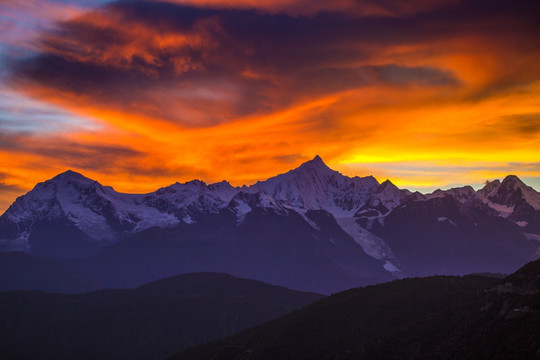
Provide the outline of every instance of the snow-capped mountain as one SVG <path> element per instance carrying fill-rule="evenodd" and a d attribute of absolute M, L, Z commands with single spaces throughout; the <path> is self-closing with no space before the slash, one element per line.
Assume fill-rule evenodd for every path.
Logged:
<path fill-rule="evenodd" d="M 498 212 L 487 204 L 479 193 L 474 190 L 471 186 L 466 186 L 462 187 L 454 188 L 446 190 L 437 190 L 430 194 L 423 196 L 425 200 L 450 196 L 462 206 L 462 212 L 467 211 L 469 212 L 476 211 L 492 216 L 497 216 Z"/>
<path fill-rule="evenodd" d="M 367 202 L 371 195 L 378 191 L 379 185 L 376 179 L 371 176 L 361 178 L 357 177 L 351 178 L 344 175 L 327 167 L 318 155 L 313 159 L 303 164 L 298 168 L 264 181 L 258 182 L 248 188 L 249 192 L 254 193 L 261 192 L 269 195 L 277 201 L 302 210 L 314 210 L 323 209 L 330 212 L 336 217 L 351 216 L 362 206 Z"/>
<path fill-rule="evenodd" d="M 209 185 L 199 180 L 194 180 L 182 184 L 177 183 L 160 189 L 153 193 L 145 195 L 142 200 L 143 205 L 174 217 L 175 221 L 182 221 L 189 224 L 195 222 L 198 217 L 217 213 L 226 206 L 234 196 L 238 193 L 238 189 L 232 186 L 226 181 Z M 154 225 L 162 227 L 159 223 Z"/>
<path fill-rule="evenodd" d="M 522 227 L 527 237 L 531 239 L 535 239 L 540 241 L 540 213 L 540 193 L 525 184 L 516 175 L 509 175 L 501 182 L 498 180 L 488 183 L 484 188 L 478 191 L 478 195 L 485 203 L 496 211 L 498 215 L 507 218 Z"/>
<path fill-rule="evenodd" d="M 195 180 L 182 184 L 177 183 L 148 194 L 131 194 L 117 193 L 112 187 L 104 186 L 73 171 L 67 171 L 47 181 L 37 184 L 35 188 L 25 195 L 18 198 L 0 218 L 0 245 L 7 249 L 33 252 L 44 247 L 43 243 L 61 234 L 86 243 L 87 250 L 91 252 L 97 248 L 115 243 L 127 235 L 153 227 L 164 228 L 174 226 L 182 222 L 191 223 L 202 214 L 216 213 L 226 206 L 237 190 L 225 182 L 208 185 L 200 181 Z M 51 252 L 45 245 L 45 254 L 50 256 Z M 88 251 L 82 251 L 81 255 L 85 255 Z M 68 243 L 61 245 L 71 247 Z"/>
<path fill-rule="evenodd" d="M 484 188 L 478 191 L 478 195 L 494 208 L 500 207 L 501 215 L 509 215 L 516 208 L 525 204 L 531 207 L 535 210 L 540 210 L 540 194 L 532 188 L 523 183 L 516 175 L 509 175 L 501 182 L 498 180 L 488 183 Z"/>
<path fill-rule="evenodd" d="M 226 182 L 207 184 L 198 180 L 170 185 L 148 194 L 123 194 L 72 171 L 68 171 L 37 185 L 33 190 L 18 198 L 0 218 L 0 251 L 19 251 L 55 258 L 89 257 L 107 262 L 135 255 L 132 261 L 120 260 L 135 267 L 150 256 L 157 263 L 147 266 L 145 275 L 134 280 L 150 281 L 162 275 L 193 271 L 224 271 L 307 290 L 329 292 L 358 283 L 373 283 L 386 278 L 440 273 L 457 274 L 483 271 L 506 272 L 535 257 L 540 240 L 540 194 L 514 176 L 491 182 L 478 192 L 468 186 L 423 195 L 398 188 L 388 180 L 380 184 L 374 177 L 349 177 L 327 167 L 320 157 L 316 157 L 295 169 L 249 186 L 235 187 Z M 132 269 L 120 269 L 119 274 L 138 273 Z M 110 263 L 99 268 L 109 268 L 117 266 Z M 291 272 L 296 274 L 297 280 L 289 279 Z M 155 250 L 162 255 L 151 255 Z M 306 281 L 312 285 L 302 287 Z M 312 279 L 315 273 L 320 280 Z"/>
<path fill-rule="evenodd" d="M 331 213 L 343 230 L 347 233 L 371 256 L 379 260 L 384 259 L 388 262 L 387 267 L 397 271 L 396 266 L 390 263 L 393 258 L 391 250 L 379 239 L 357 223 L 355 217 L 362 215 L 371 215 L 372 219 L 379 218 L 392 209 L 400 205 L 403 199 L 410 195 L 409 191 L 399 189 L 388 180 L 381 184 L 372 176 L 351 178 L 329 168 L 320 157 L 316 156 L 315 158 L 303 164 L 298 168 L 264 181 L 258 182 L 248 188 L 249 192 L 267 194 L 278 202 L 303 214 L 308 210 L 324 210 Z"/>
<path fill-rule="evenodd" d="M 405 197 L 411 194 L 408 190 L 401 190 L 387 180 L 381 184 L 372 176 L 360 177 L 356 176 L 351 178 L 329 168 L 320 157 L 316 156 L 315 158 L 303 164 L 298 168 L 264 181 L 260 181 L 248 188 L 248 192 L 255 193 L 263 193 L 270 196 L 278 202 L 299 210 L 326 210 L 337 218 L 351 217 L 361 210 L 374 210 L 381 215 L 398 206 Z"/>
<path fill-rule="evenodd" d="M 304 214 L 309 210 L 326 210 L 342 222 L 348 223 L 359 210 L 367 211 L 371 209 L 378 217 L 396 206 L 409 193 L 396 187 L 388 181 L 380 185 L 374 177 L 347 177 L 327 167 L 318 155 L 298 168 L 248 187 L 236 188 L 225 181 L 209 185 L 199 180 L 173 184 L 148 194 L 123 194 L 73 171 L 68 171 L 38 185 L 27 194 L 18 198 L 0 219 L 0 243 L 6 249 L 32 252 L 45 241 L 39 239 L 53 237 L 59 226 L 86 243 L 89 251 L 114 243 L 128 235 L 153 227 L 165 228 L 175 226 L 182 222 L 192 224 L 227 207 L 237 213 L 239 224 L 253 206 L 271 208 L 281 212 L 288 208 L 301 214 L 308 221 Z M 359 234 L 362 230 L 344 226 L 345 230 L 367 249 L 371 245 L 366 245 Z M 253 199 L 246 202 L 247 194 L 256 194 L 257 201 L 253 205 Z"/>

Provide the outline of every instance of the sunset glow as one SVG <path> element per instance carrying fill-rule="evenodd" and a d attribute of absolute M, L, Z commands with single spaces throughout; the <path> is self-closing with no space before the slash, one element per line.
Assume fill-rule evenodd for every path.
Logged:
<path fill-rule="evenodd" d="M 380 182 L 387 178 L 400 187 L 426 191 L 441 187 L 476 184 L 513 173 L 540 191 L 540 4 L 536 1 L 438 0 L 391 1 L 217 0 L 123 1 L 85 0 L 7 1 L 0 3 L 0 149 L 0 210 L 5 210 L 14 199 L 38 183 L 70 168 L 123 192 L 151 192 L 162 186 L 197 178 L 211 183 L 226 179 L 234 185 L 249 184 L 289 170 L 319 154 L 332 169 L 351 176 L 374 175 Z"/>

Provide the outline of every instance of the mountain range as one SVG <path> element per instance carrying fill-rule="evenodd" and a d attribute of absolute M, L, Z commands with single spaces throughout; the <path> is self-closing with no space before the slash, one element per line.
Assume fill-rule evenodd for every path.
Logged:
<path fill-rule="evenodd" d="M 374 177 L 348 177 L 327 167 L 320 157 L 316 157 L 295 169 L 249 186 L 235 187 L 226 182 L 207 184 L 198 180 L 170 185 L 148 194 L 123 194 L 70 170 L 35 186 L 33 190 L 18 198 L 0 218 L 0 290 L 25 289 L 70 292 L 86 291 L 107 287 L 132 287 L 167 276 L 191 272 L 223 272 L 302 290 L 327 294 L 353 287 L 405 277 L 441 274 L 457 275 L 479 272 L 509 273 L 537 257 L 540 240 L 540 194 L 514 176 L 490 182 L 477 192 L 469 186 L 426 194 L 400 189 L 387 180 L 380 184 Z"/>

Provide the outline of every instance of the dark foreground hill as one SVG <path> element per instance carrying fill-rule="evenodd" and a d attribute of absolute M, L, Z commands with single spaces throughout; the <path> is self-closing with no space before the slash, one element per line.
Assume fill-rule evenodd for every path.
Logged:
<path fill-rule="evenodd" d="M 177 276 L 161 280 L 128 290 L 104 290 L 81 294 L 54 294 L 35 291 L 13 291 L 0 293 L 0 358 L 5 359 L 161 359 L 191 346 L 223 337 L 267 321 L 320 299 L 322 295 L 299 292 L 251 280 L 237 278 L 226 274 L 198 273 Z"/>
<path fill-rule="evenodd" d="M 441 276 L 400 280 L 384 284 L 345 291 L 323 299 L 309 306 L 268 323 L 216 342 L 189 349 L 171 358 L 179 360 L 214 359 L 240 360 L 279 359 L 510 359 L 540 359 L 540 261 L 528 265 L 504 280 L 477 276 L 453 277 Z"/>

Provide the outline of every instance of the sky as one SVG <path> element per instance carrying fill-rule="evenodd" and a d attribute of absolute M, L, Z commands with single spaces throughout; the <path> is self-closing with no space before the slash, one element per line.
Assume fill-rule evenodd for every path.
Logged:
<path fill-rule="evenodd" d="M 513 173 L 540 191 L 540 3 L 536 0 L 265 0 L 174 0 L 152 1 L 56 0 L 1 0 L 0 11 L 0 211 L 38 183 L 70 168 L 123 192 L 149 192 L 172 183 L 199 179 L 211 183 L 226 179 L 234 185 L 248 184 L 285 172 L 320 154 L 328 166 L 346 175 L 375 176 L 380 182 L 388 178 L 399 187 L 426 192 L 439 188 L 481 183 Z"/>

